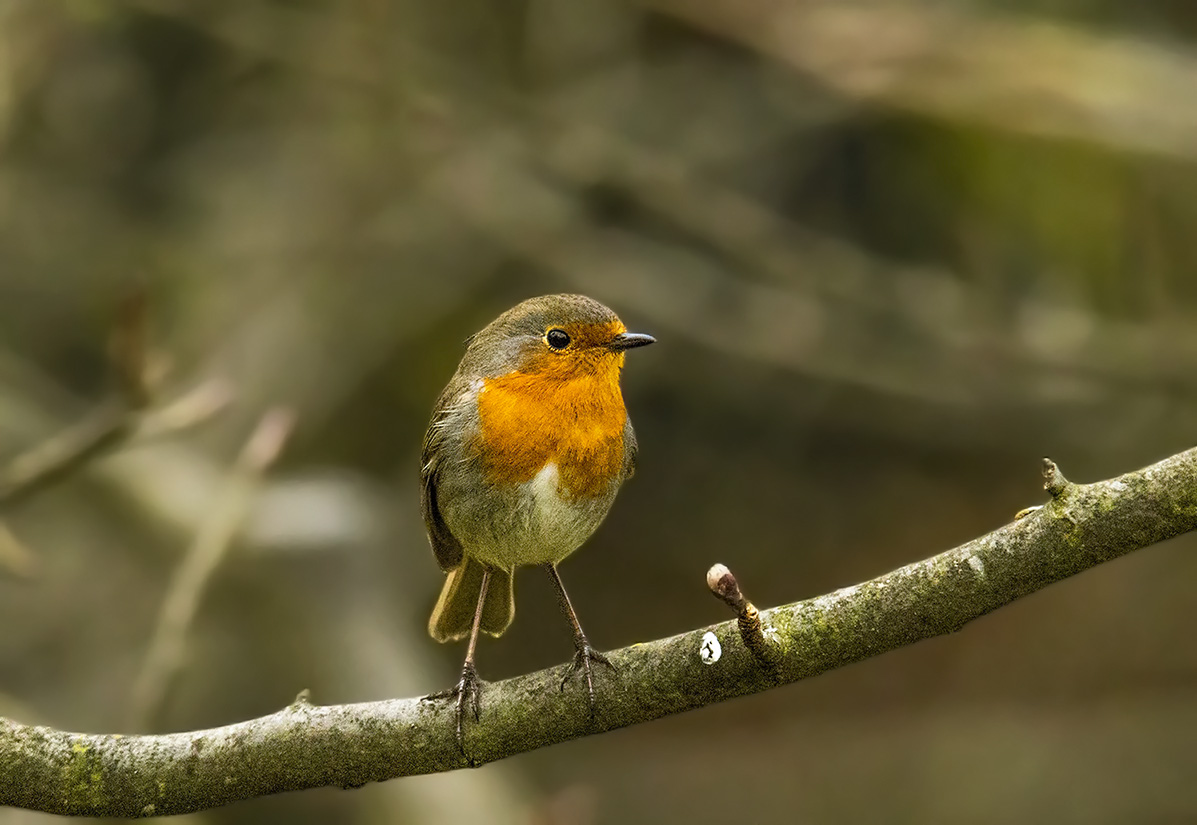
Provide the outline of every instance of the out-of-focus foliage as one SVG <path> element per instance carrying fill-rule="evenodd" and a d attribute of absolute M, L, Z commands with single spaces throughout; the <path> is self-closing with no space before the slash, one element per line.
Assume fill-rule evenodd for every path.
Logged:
<path fill-rule="evenodd" d="M 1038 498 L 1038 458 L 1048 452 L 1074 480 L 1111 475 L 1192 445 L 1197 378 L 1197 13 L 1186 3 L 756 0 L 333 2 L 6 0 L 0 4 L 0 464 L 85 417 L 116 391 L 104 349 L 116 308 L 135 281 L 148 292 L 161 402 L 213 378 L 232 386 L 234 405 L 203 426 L 131 445 L 74 477 L 0 511 L 0 714 L 72 728 L 115 730 L 147 712 L 154 730 L 197 728 L 271 711 L 308 686 L 319 703 L 419 694 L 448 685 L 462 651 L 435 646 L 423 629 L 440 581 L 417 518 L 416 456 L 428 412 L 470 333 L 520 298 L 551 291 L 586 291 L 662 342 L 630 357 L 624 385 L 643 448 L 638 473 L 595 538 L 562 569 L 592 641 L 614 647 L 727 618 L 702 583 L 711 562 L 726 562 L 762 607 L 845 585 L 990 530 Z M 203 815 L 206 820 L 315 822 L 1146 821 L 1197 817 L 1191 582 L 1197 571 L 1190 540 L 1138 554 L 1006 609 L 960 633 L 759 697 L 465 773 L 266 800 Z M 256 500 L 243 533 L 205 589 L 178 678 L 161 708 L 130 708 L 132 691 L 174 569 L 218 499 L 235 456 L 264 409 L 293 407 L 299 428 Z M 568 660 L 569 636 L 542 575 L 524 572 L 513 630 L 479 648 L 487 679 Z M 0 811 L 0 823 L 38 817 Z"/>

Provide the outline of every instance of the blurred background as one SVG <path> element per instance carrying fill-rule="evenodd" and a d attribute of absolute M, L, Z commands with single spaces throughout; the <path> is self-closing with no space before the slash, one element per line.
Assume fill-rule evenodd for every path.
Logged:
<path fill-rule="evenodd" d="M 814 596 L 936 553 L 997 527 L 1042 497 L 1039 459 L 1049 454 L 1074 481 L 1106 478 L 1193 446 L 1197 339 L 1197 9 L 1187 2 L 850 0 L 455 0 L 0 1 L 0 715 L 80 731 L 176 731 L 272 713 L 309 687 L 317 704 L 420 695 L 453 683 L 464 649 L 433 644 L 424 627 L 442 580 L 418 519 L 418 449 L 432 404 L 463 352 L 463 339 L 519 299 L 548 292 L 585 291 L 661 342 L 628 358 L 624 391 L 641 439 L 639 470 L 599 532 L 561 571 L 593 642 L 610 649 L 730 618 L 703 583 L 711 563 L 726 562 L 761 607 Z M 1173 822 L 1197 820 L 1197 647 L 1192 640 L 1196 542 L 1190 536 L 1084 573 L 944 637 L 751 698 L 453 774 L 262 799 L 191 817 L 194 822 L 528 823 L 719 822 Z M 518 619 L 505 637 L 480 643 L 479 670 L 493 680 L 568 661 L 571 638 L 543 574 L 521 574 Z M 1 825 L 44 818 L 3 810 Z"/>

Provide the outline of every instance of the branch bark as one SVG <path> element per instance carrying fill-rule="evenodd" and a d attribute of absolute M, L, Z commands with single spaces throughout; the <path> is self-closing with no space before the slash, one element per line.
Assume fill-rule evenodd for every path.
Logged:
<path fill-rule="evenodd" d="M 403 699 L 347 705 L 315 706 L 302 694 L 292 705 L 270 716 L 209 730 L 159 735 L 80 734 L 0 720 L 0 803 L 59 814 L 101 816 L 145 816 L 191 812 L 277 792 L 324 786 L 356 787 L 369 782 L 475 766 L 563 741 L 639 723 L 783 685 L 965 626 L 968 622 L 1043 587 L 1140 548 L 1197 529 L 1197 447 L 1136 472 L 1086 486 L 1069 483 L 1051 462 L 1044 462 L 1048 503 L 998 530 L 949 551 L 833 593 L 759 613 L 773 655 L 763 658 L 746 649 L 735 620 L 609 653 L 621 673 L 598 683 L 597 714 L 592 721 L 583 691 L 559 689 L 563 666 L 483 686 L 482 718 L 466 730 L 467 759 L 456 746 L 452 702 Z M 707 634 L 714 634 L 719 643 L 715 656 Z"/>

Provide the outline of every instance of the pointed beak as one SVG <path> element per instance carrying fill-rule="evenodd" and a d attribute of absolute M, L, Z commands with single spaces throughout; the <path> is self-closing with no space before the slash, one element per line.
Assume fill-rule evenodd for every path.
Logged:
<path fill-rule="evenodd" d="M 624 332 L 614 337 L 606 346 L 613 351 L 622 351 L 655 343 L 656 339 L 652 336 L 647 334 Z"/>

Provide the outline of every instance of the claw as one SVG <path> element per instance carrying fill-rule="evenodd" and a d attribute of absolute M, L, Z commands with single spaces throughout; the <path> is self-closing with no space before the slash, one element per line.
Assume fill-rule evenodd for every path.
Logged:
<path fill-rule="evenodd" d="M 575 642 L 576 650 L 573 666 L 570 670 L 562 679 L 560 689 L 564 691 L 566 683 L 580 672 L 584 674 L 587 691 L 591 720 L 593 722 L 596 710 L 596 698 L 594 685 L 592 661 L 605 665 L 613 672 L 618 672 L 616 668 L 605 655 L 591 647 L 586 639 L 583 637 Z"/>
<path fill-rule="evenodd" d="M 464 746 L 464 721 L 467 707 L 471 707 L 476 723 L 480 718 L 480 683 L 473 661 L 467 661 L 463 667 L 461 679 L 453 688 L 424 696 L 424 700 L 455 699 L 456 739 L 462 755 L 468 759 Z"/>

